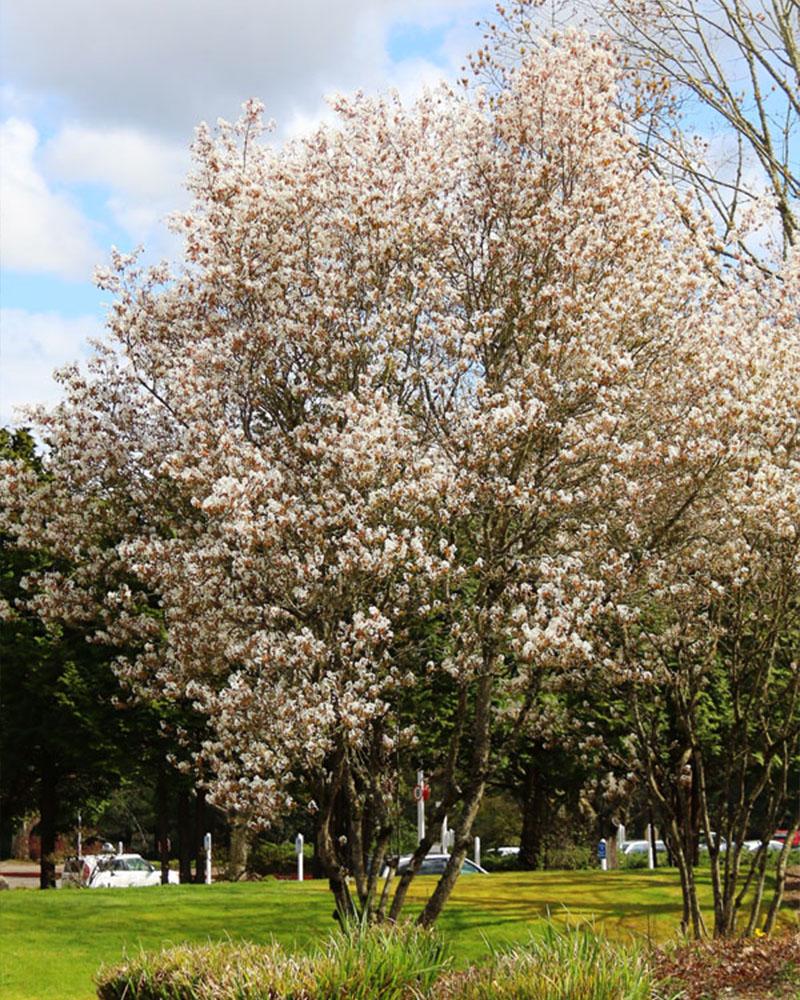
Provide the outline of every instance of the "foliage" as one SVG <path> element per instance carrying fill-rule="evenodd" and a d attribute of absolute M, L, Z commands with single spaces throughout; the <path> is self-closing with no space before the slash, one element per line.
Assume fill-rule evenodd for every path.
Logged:
<path fill-rule="evenodd" d="M 522 946 L 494 953 L 487 963 L 459 974 L 442 975 L 448 963 L 440 938 L 418 928 L 356 928 L 335 934 L 309 955 L 290 956 L 277 945 L 225 944 L 172 948 L 157 954 L 143 953 L 116 968 L 102 970 L 98 977 L 99 1000 L 247 1000 L 268 996 L 277 1000 L 373 1000 L 407 1000 L 422 996 L 438 1000 L 565 1000 L 650 1000 L 657 995 L 655 978 L 642 947 L 613 945 L 589 926 L 559 928 L 547 921 L 541 933 Z"/>
<path fill-rule="evenodd" d="M 0 701 L 2 716 L 0 735 L 2 840 L 7 843 L 12 823 L 31 810 L 39 813 L 43 856 L 42 887 L 55 884 L 52 856 L 57 830 L 74 828 L 76 811 L 108 794 L 131 764 L 125 753 L 142 738 L 145 721 L 141 712 L 119 713 L 115 707 L 122 689 L 110 666 L 111 652 L 102 645 L 87 643 L 84 632 L 55 621 L 47 626 L 25 606 L 25 578 L 59 564 L 49 551 L 17 545 L 10 533 L 0 535 Z M 0 429 L 0 460 L 14 460 L 36 478 L 42 477 L 42 462 L 29 432 Z"/>
<path fill-rule="evenodd" d="M 587 870 L 597 867 L 596 849 L 586 845 L 567 843 L 548 847 L 541 867 L 549 871 Z M 507 856 L 501 856 L 491 853 L 482 855 L 481 863 L 483 867 L 492 872 L 514 872 L 519 871 L 521 867 L 519 857 L 515 855 Z"/>
<path fill-rule="evenodd" d="M 293 844 L 285 842 L 281 843 L 274 843 L 260 839 L 250 852 L 247 867 L 249 871 L 262 876 L 269 875 L 291 875 L 297 872 L 297 858 Z M 304 854 L 306 870 L 309 862 L 313 856 L 313 845 L 304 844 Z"/>

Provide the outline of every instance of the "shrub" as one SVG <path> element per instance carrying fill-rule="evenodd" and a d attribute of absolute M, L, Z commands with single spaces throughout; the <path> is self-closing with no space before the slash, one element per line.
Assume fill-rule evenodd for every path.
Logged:
<path fill-rule="evenodd" d="M 442 940 L 435 934 L 412 926 L 357 928 L 335 933 L 319 948 L 308 956 L 290 956 L 278 945 L 261 946 L 229 943 L 176 947 L 157 953 L 143 953 L 114 968 L 101 970 L 97 978 L 99 1000 L 279 1000 L 389 1000 L 404 1000 L 429 995 L 447 960 Z"/>
<path fill-rule="evenodd" d="M 618 858 L 619 867 L 623 869 L 629 870 L 648 869 L 649 860 L 647 853 L 637 853 L 625 854 L 619 851 Z M 659 855 L 657 859 L 659 866 L 663 866 L 667 863 L 664 855 Z"/>
<path fill-rule="evenodd" d="M 569 843 L 558 846 L 547 846 L 543 854 L 542 863 L 539 867 L 548 870 L 583 870 L 597 867 L 596 851 L 591 847 L 586 845 Z M 488 871 L 516 871 L 522 868 L 518 855 L 501 856 L 488 852 L 482 856 L 481 863 Z"/>
<path fill-rule="evenodd" d="M 297 859 L 294 844 L 289 842 L 275 843 L 260 841 L 251 852 L 248 861 L 248 871 L 262 876 L 271 875 L 293 875 L 297 870 Z M 304 845 L 304 855 L 306 864 L 311 861 L 313 854 L 313 849 L 311 845 Z"/>
<path fill-rule="evenodd" d="M 501 872 L 518 871 L 520 867 L 518 856 L 514 855 L 501 856 L 488 852 L 481 857 L 481 864 L 488 872 Z"/>
<path fill-rule="evenodd" d="M 562 846 L 549 846 L 546 851 L 545 866 L 547 870 L 579 870 L 597 868 L 597 859 L 596 848 L 583 844 L 567 844 Z"/>

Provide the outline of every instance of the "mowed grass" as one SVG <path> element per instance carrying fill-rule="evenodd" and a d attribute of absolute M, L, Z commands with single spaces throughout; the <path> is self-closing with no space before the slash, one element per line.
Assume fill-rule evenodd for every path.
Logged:
<path fill-rule="evenodd" d="M 229 939 L 262 942 L 276 940 L 286 948 L 304 950 L 333 930 L 332 899 L 324 881 L 299 883 L 268 880 L 258 883 L 175 886 L 121 890 L 17 890 L 0 895 L 0 995 L 6 1000 L 86 1000 L 94 996 L 93 976 L 101 963 L 113 963 L 141 949 L 152 950 L 179 943 Z M 597 928 L 617 940 L 638 938 L 660 943 L 676 936 L 680 914 L 680 890 L 675 870 L 637 871 L 600 873 L 595 871 L 511 873 L 461 878 L 439 924 L 459 966 L 481 961 L 491 949 L 526 941 L 548 914 L 559 921 L 593 919 Z M 420 878 L 412 888 L 409 914 L 418 910 L 435 883 L 435 878 Z M 699 871 L 705 903 L 711 902 L 707 875 Z"/>

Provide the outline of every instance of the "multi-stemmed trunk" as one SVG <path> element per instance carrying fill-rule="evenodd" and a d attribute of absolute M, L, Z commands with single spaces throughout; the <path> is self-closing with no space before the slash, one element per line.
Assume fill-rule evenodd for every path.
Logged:
<path fill-rule="evenodd" d="M 484 649 L 483 671 L 476 681 L 475 706 L 475 716 L 472 731 L 472 751 L 470 765 L 470 778 L 463 801 L 463 807 L 455 831 L 454 847 L 442 876 L 419 917 L 419 923 L 426 928 L 432 926 L 438 918 L 455 885 L 468 850 L 473 826 L 484 794 L 489 761 L 491 726 L 491 696 L 492 692 L 491 649 Z"/>

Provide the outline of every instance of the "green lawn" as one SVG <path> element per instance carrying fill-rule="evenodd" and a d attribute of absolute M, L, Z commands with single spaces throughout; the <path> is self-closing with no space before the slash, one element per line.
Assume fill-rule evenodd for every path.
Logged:
<path fill-rule="evenodd" d="M 264 941 L 273 938 L 289 948 L 304 948 L 333 928 L 332 901 L 325 882 L 298 883 L 270 880 L 259 883 L 160 887 L 130 890 L 17 890 L 0 895 L 0 996 L 8 1000 L 87 1000 L 94 996 L 92 977 L 101 962 L 115 962 L 126 953 L 183 942 L 225 938 Z M 615 937 L 639 936 L 662 942 L 675 934 L 680 913 L 680 891 L 675 871 L 654 871 L 604 872 L 591 871 L 498 874 L 461 879 L 439 925 L 461 963 L 480 959 L 491 946 L 525 940 L 549 911 L 554 917 L 594 918 L 598 927 Z M 434 883 L 431 877 L 418 880 L 411 901 L 421 901 Z M 699 877 L 708 891 L 707 873 L 698 872 Z"/>

